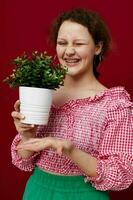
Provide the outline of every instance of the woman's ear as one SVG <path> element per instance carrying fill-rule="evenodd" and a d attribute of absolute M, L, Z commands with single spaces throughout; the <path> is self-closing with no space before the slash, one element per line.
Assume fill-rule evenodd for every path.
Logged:
<path fill-rule="evenodd" d="M 101 53 L 103 46 L 103 42 L 101 40 L 96 46 L 95 51 L 95 55 L 99 55 Z"/>

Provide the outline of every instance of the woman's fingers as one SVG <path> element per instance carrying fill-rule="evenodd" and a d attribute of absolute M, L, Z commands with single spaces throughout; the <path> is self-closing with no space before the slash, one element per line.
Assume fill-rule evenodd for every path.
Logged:
<path fill-rule="evenodd" d="M 18 133 L 20 133 L 23 139 L 24 140 L 28 140 L 30 138 L 35 137 L 36 133 L 37 126 L 32 124 L 28 124 L 22 123 L 21 119 L 22 120 L 26 117 L 21 113 L 19 112 L 20 108 L 20 102 L 21 101 L 17 100 L 14 105 L 15 111 L 12 112 L 11 115 L 13 118 L 15 127 Z"/>
<path fill-rule="evenodd" d="M 22 144 L 17 146 L 17 150 L 21 149 L 26 150 L 33 151 L 37 152 L 35 151 L 40 151 L 40 148 L 37 148 L 37 144 L 32 145 L 34 144 Z"/>
<path fill-rule="evenodd" d="M 27 141 L 22 143 L 17 146 L 17 149 L 21 149 L 35 151 L 37 152 L 45 149 L 49 147 L 51 147 L 51 145 L 50 141 L 46 138 L 46 141 L 45 138 L 32 138 Z"/>
<path fill-rule="evenodd" d="M 56 138 L 52 138 L 52 139 L 48 137 L 46 138 L 32 138 L 25 142 L 24 142 L 17 146 L 17 149 L 21 149 L 33 151 L 38 152 L 45 149 L 49 148 L 53 148 L 59 155 L 62 155 L 63 149 L 63 144 L 59 142 L 55 144 L 55 143 L 57 140 Z M 53 144 L 53 140 L 55 140 L 54 142 Z"/>
<path fill-rule="evenodd" d="M 18 112 L 14 111 L 11 113 L 12 118 L 13 116 L 15 126 L 17 131 L 18 131 L 18 132 L 23 134 L 25 132 L 26 133 L 28 131 L 32 131 L 33 129 L 37 130 L 36 129 L 35 125 L 31 124 L 29 124 L 21 123 L 21 119 L 24 119 L 24 116 Z"/>
<path fill-rule="evenodd" d="M 21 128 L 30 129 L 35 127 L 35 125 L 31 124 L 25 124 L 20 122 L 21 124 L 20 123 Z"/>
<path fill-rule="evenodd" d="M 30 138 L 29 140 L 24 142 L 17 146 L 22 147 L 24 147 L 32 145 L 41 144 L 46 144 L 46 141 L 45 143 L 44 138 Z"/>
<path fill-rule="evenodd" d="M 14 123 L 16 127 L 17 131 L 23 135 L 24 133 L 27 134 L 27 130 L 29 132 L 30 130 L 31 133 L 35 131 L 35 126 L 34 125 L 26 124 L 21 123 L 19 120 L 14 120 Z"/>
<path fill-rule="evenodd" d="M 63 152 L 63 146 L 59 146 L 58 148 L 57 146 L 57 153 L 61 156 Z"/>
<path fill-rule="evenodd" d="M 13 111 L 11 114 L 11 116 L 15 119 L 19 119 L 20 120 L 25 118 L 24 115 L 23 115 L 20 113 L 16 111 Z"/>
<path fill-rule="evenodd" d="M 20 100 L 17 100 L 14 105 L 14 107 L 15 111 L 19 112 L 20 110 Z"/>
<path fill-rule="evenodd" d="M 55 150 L 60 156 L 65 153 L 65 154 L 70 152 L 72 150 L 73 146 L 72 142 L 67 140 L 60 139 L 52 137 L 47 137 L 43 138 L 33 138 L 27 139 L 29 140 L 24 142 L 20 144 L 19 144 L 17 148 L 20 149 L 32 151 L 38 152 L 48 148 L 51 148 Z"/>
<path fill-rule="evenodd" d="M 31 144 L 38 143 L 42 140 L 39 138 L 30 138 L 29 140 L 22 143 L 22 145 L 26 145 Z"/>
<path fill-rule="evenodd" d="M 27 140 L 29 141 L 24 142 L 17 146 L 17 149 L 20 149 L 33 151 L 38 152 L 44 149 L 44 145 L 42 141 L 40 140 L 42 139 L 36 139 L 32 138 L 32 139 Z"/>
<path fill-rule="evenodd" d="M 27 127 L 21 128 L 23 127 L 18 127 L 17 130 L 20 134 L 21 132 L 21 135 L 26 135 L 28 131 L 29 132 L 30 131 L 31 133 L 32 129 L 31 131 L 32 128 L 31 127 Z"/>
<path fill-rule="evenodd" d="M 11 114 L 11 115 L 14 119 L 14 121 L 17 125 L 18 123 L 22 125 L 20 126 L 23 128 L 33 128 L 36 126 L 33 124 L 29 124 L 21 123 L 20 120 L 25 118 L 23 114 L 19 113 L 20 112 L 13 111 Z"/>

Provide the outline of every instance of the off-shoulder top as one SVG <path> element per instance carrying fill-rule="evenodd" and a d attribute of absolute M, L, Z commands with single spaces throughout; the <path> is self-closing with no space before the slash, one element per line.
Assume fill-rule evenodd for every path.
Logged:
<path fill-rule="evenodd" d="M 71 100 L 65 103 L 61 106 L 52 105 L 48 124 L 44 126 L 39 126 L 35 137 L 46 137 L 51 136 L 71 140 L 77 148 L 97 158 L 98 162 L 97 167 L 97 172 L 98 176 L 96 178 L 88 176 L 82 171 L 79 168 L 72 160 L 63 155 L 61 156 L 56 153 L 53 149 L 47 149 L 33 155 L 26 159 L 20 158 L 22 157 L 17 154 L 16 147 L 21 138 L 20 134 L 17 134 L 13 141 L 11 148 L 12 158 L 12 163 L 22 170 L 31 171 L 37 166 L 42 169 L 47 171 L 64 175 L 83 175 L 85 182 L 89 181 L 97 190 L 119 190 L 126 189 L 133 181 L 133 104 L 130 100 L 130 97 L 124 87 L 113 87 L 102 92 L 101 94 L 94 97 L 88 97 L 81 99 Z"/>

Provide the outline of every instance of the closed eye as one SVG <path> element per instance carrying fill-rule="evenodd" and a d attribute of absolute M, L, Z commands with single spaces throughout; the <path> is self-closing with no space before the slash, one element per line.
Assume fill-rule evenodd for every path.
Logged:
<path fill-rule="evenodd" d="M 57 44 L 63 46 L 65 46 L 69 43 L 62 41 L 57 41 Z M 74 43 L 73 46 L 77 46 L 88 45 L 85 43 L 78 42 L 79 43 Z"/>
<path fill-rule="evenodd" d="M 57 40 L 57 44 L 60 45 L 66 45 L 67 43 L 66 42 L 58 41 Z"/>
<path fill-rule="evenodd" d="M 77 43 L 74 45 L 78 46 L 85 45 L 85 43 Z"/>

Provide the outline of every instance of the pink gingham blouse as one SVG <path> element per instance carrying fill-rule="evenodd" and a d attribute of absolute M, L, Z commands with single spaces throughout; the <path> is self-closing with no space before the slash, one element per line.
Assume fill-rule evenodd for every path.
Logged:
<path fill-rule="evenodd" d="M 98 162 L 97 167 L 97 172 L 98 176 L 94 178 L 86 175 L 73 162 L 73 161 L 64 156 L 60 156 L 52 149 L 47 149 L 33 155 L 29 158 L 23 159 L 17 154 L 16 147 L 21 138 L 19 134 L 14 138 L 11 148 L 13 164 L 22 170 L 27 171 L 32 171 L 35 166 L 47 171 L 64 175 L 83 175 L 85 182 L 89 181 L 97 190 L 120 190 L 128 188 L 133 181 L 133 104 L 130 100 L 129 94 L 127 92 L 123 87 L 115 87 L 106 90 L 99 95 L 82 99 L 70 100 L 59 107 L 52 104 L 49 121 L 47 126 L 39 126 L 36 135 L 40 137 L 54 136 L 67 139 L 73 141 L 76 147 L 85 152 L 97 158 Z"/>

